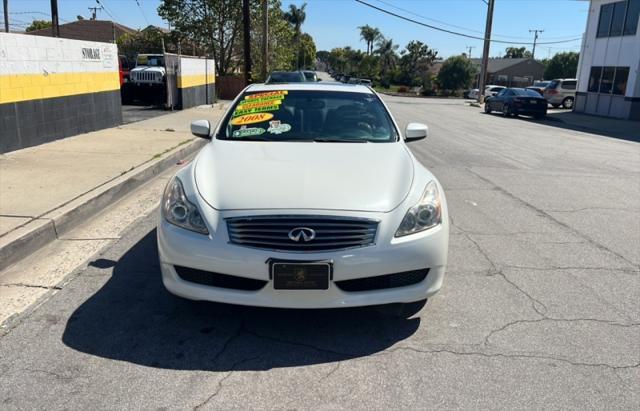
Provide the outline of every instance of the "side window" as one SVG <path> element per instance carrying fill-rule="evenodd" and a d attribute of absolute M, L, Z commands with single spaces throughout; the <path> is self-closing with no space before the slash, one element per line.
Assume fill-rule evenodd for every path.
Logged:
<path fill-rule="evenodd" d="M 624 18 L 626 10 L 627 3 L 628 2 L 624 1 L 614 3 L 614 9 L 613 11 L 609 36 L 621 36 L 623 31 L 624 22 Z"/>
<path fill-rule="evenodd" d="M 590 92 L 597 92 L 599 91 L 601 75 L 602 75 L 602 67 L 594 66 L 591 69 L 589 81 L 588 90 Z"/>
<path fill-rule="evenodd" d="M 639 20 L 640 16 L 640 0 L 629 0 L 627 8 L 625 25 L 623 35 L 635 35 L 636 33 Z"/>
<path fill-rule="evenodd" d="M 601 5 L 600 10 L 598 28 L 596 37 L 606 37 L 609 35 L 609 31 L 611 24 L 611 20 L 613 12 L 614 6 L 613 2 L 608 4 Z"/>
<path fill-rule="evenodd" d="M 497 94 L 497 96 L 502 96 L 506 95 L 506 89 L 504 89 L 500 90 Z"/>
<path fill-rule="evenodd" d="M 561 88 L 568 90 L 575 90 L 577 82 L 575 81 L 564 81 L 562 84 Z"/>

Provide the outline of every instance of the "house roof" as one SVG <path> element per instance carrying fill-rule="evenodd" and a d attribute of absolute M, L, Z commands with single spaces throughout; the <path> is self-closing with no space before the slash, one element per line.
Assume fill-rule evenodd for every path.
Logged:
<path fill-rule="evenodd" d="M 536 63 L 541 64 L 531 58 L 490 58 L 488 61 L 487 71 L 490 73 L 498 72 L 503 70 L 507 68 L 521 63 L 525 61 L 530 60 Z M 481 65 L 482 59 L 478 58 L 474 58 L 470 60 L 477 65 Z"/>
<path fill-rule="evenodd" d="M 136 30 L 112 21 L 100 20 L 78 20 L 73 22 L 59 25 L 60 37 L 71 39 L 102 42 L 113 42 L 123 34 L 131 33 L 135 33 Z M 25 34 L 53 37 L 52 27 L 28 32 Z"/>

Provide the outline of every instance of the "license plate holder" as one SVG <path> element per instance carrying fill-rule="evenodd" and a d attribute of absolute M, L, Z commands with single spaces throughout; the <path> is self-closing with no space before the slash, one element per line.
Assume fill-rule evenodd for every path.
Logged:
<path fill-rule="evenodd" d="M 272 262 L 271 267 L 271 276 L 273 280 L 274 289 L 279 290 L 328 290 L 332 266 L 330 262 L 297 262 Z"/>

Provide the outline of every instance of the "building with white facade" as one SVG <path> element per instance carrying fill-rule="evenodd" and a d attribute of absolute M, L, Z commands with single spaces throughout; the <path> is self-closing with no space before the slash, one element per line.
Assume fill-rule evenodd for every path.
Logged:
<path fill-rule="evenodd" d="M 591 0 L 586 29 L 582 45 L 578 69 L 578 84 L 574 111 L 618 118 L 640 120 L 640 30 L 639 26 L 640 8 L 640 0 Z"/>

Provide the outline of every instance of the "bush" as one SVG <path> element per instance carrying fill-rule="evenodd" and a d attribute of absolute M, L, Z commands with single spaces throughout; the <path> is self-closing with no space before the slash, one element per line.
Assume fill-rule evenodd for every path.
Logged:
<path fill-rule="evenodd" d="M 408 92 L 408 88 L 405 86 L 402 86 L 398 87 L 398 92 L 401 93 L 406 93 Z"/>

